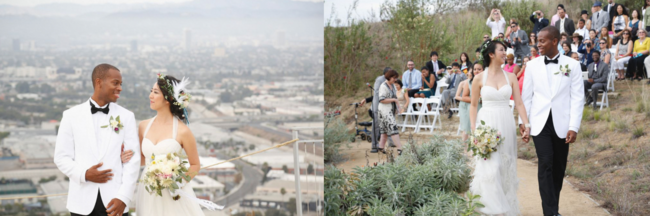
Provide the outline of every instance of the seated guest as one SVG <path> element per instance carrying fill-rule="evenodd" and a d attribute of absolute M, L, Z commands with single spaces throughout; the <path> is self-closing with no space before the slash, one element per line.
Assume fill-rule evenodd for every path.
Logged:
<path fill-rule="evenodd" d="M 583 47 L 578 49 L 578 52 L 584 55 L 582 56 L 581 60 L 581 63 L 587 65 L 591 64 L 593 61 L 592 57 L 594 52 L 595 51 L 594 46 L 591 41 L 592 40 L 585 40 L 585 42 Z"/>
<path fill-rule="evenodd" d="M 610 49 L 602 49 L 604 50 L 600 50 L 601 54 L 600 59 L 609 65 L 610 65 L 611 57 L 612 56 L 611 53 Z M 600 40 L 599 43 L 602 46 L 606 45 L 607 42 L 604 40 Z"/>
<path fill-rule="evenodd" d="M 481 56 L 480 51 L 482 49 L 478 48 L 476 50 L 476 59 L 473 64 L 475 64 L 479 63 L 480 56 L 480 54 Z"/>
<path fill-rule="evenodd" d="M 404 84 L 400 81 L 402 80 L 397 79 L 395 83 L 395 86 L 397 94 L 398 101 L 401 108 L 402 113 L 407 111 L 407 109 L 406 109 L 409 103 L 409 96 L 408 98 L 407 93 L 404 92 L 402 87 L 403 85 Z"/>
<path fill-rule="evenodd" d="M 606 63 L 600 60 L 600 51 L 595 50 L 592 55 L 593 63 L 589 64 L 588 69 L 588 80 L 584 80 L 584 94 L 587 98 L 586 106 L 588 106 L 593 102 L 593 108 L 596 109 L 596 103 L 598 96 L 598 90 L 606 90 L 608 75 L 610 70 L 610 66 Z M 588 91 L 590 88 L 592 93 L 589 97 Z"/>
<path fill-rule="evenodd" d="M 414 96 L 414 97 L 419 98 L 427 98 L 434 95 L 435 94 L 434 83 L 437 81 L 435 77 L 436 76 L 431 73 L 429 73 L 429 71 L 427 67 L 423 67 L 421 68 L 422 72 L 422 86 L 420 87 L 420 91 L 416 92 Z"/>
<path fill-rule="evenodd" d="M 627 77 L 629 77 L 631 81 L 634 79 L 641 80 L 643 69 L 644 64 L 643 63 L 649 53 L 650 49 L 650 40 L 647 40 L 647 33 L 644 28 L 637 31 L 638 40 L 634 42 L 633 51 L 632 56 L 628 63 L 627 73 Z"/>
<path fill-rule="evenodd" d="M 404 71 L 403 75 L 402 76 L 402 83 L 403 81 L 405 91 L 408 92 L 408 96 L 410 97 L 414 97 L 415 93 L 419 91 L 421 86 L 422 86 L 422 77 L 421 72 L 416 69 L 414 69 L 415 63 L 411 60 L 407 62 L 407 66 L 408 70 Z"/>
<path fill-rule="evenodd" d="M 579 57 L 578 53 L 574 52 L 571 53 L 571 58 L 572 58 L 577 61 L 580 62 L 580 58 Z M 587 66 L 581 63 L 580 63 L 581 67 L 581 70 L 585 72 L 587 71 Z"/>
<path fill-rule="evenodd" d="M 460 82 L 468 78 L 467 76 L 460 71 L 460 65 L 455 61 L 452 65 L 452 71 L 450 77 L 445 82 L 450 85 L 442 93 L 441 102 L 445 109 L 449 114 L 448 118 L 452 117 L 453 113 L 450 109 L 452 103 L 454 103 L 454 97 L 456 94 L 457 88 Z"/>
<path fill-rule="evenodd" d="M 434 74 L 435 75 L 437 80 L 441 79 L 440 75 L 444 72 L 446 71 L 446 65 L 441 62 L 443 61 L 438 61 L 438 53 L 434 51 L 430 52 L 430 57 L 431 61 L 426 62 L 426 67 L 428 68 L 430 73 Z M 434 89 L 437 88 L 437 83 L 434 83 Z"/>
<path fill-rule="evenodd" d="M 566 41 L 562 43 L 562 48 L 564 52 L 563 52 L 564 54 L 562 55 L 569 56 L 572 52 L 572 47 L 570 43 L 568 42 L 570 41 Z"/>

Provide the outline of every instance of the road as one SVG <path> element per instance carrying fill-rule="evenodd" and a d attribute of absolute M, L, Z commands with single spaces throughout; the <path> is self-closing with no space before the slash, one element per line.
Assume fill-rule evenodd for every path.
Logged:
<path fill-rule="evenodd" d="M 223 205 L 227 207 L 239 207 L 239 201 L 243 199 L 246 195 L 254 193 L 256 191 L 256 187 L 261 183 L 263 176 L 259 169 L 255 168 L 244 162 L 240 160 L 236 160 L 231 163 L 233 163 L 242 167 L 242 172 L 244 179 L 240 187 L 236 188 L 236 190 L 232 191 L 224 198 L 215 203 L 219 205 Z M 216 153 L 218 158 L 222 158 L 226 160 L 232 158 L 220 153 Z"/>

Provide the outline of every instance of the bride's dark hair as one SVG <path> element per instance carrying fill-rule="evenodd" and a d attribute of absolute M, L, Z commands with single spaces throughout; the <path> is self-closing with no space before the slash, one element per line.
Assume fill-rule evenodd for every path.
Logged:
<path fill-rule="evenodd" d="M 488 54 L 494 54 L 496 50 L 498 44 L 502 45 L 505 49 L 506 46 L 502 41 L 498 40 L 487 40 L 480 46 L 482 47 L 481 54 L 483 58 L 483 64 L 484 68 L 485 68 L 489 67 L 490 61 L 491 63 L 491 58 Z"/>
<path fill-rule="evenodd" d="M 181 109 L 179 105 L 174 104 L 176 101 L 173 95 L 170 95 L 170 90 L 166 89 L 167 88 L 172 88 L 171 84 L 176 84 L 180 82 L 181 81 L 172 76 L 168 75 L 167 75 L 162 79 L 157 79 L 158 81 L 158 85 L 161 89 L 161 91 L 163 95 L 170 104 L 170 110 L 173 116 L 175 116 L 184 122 L 187 117 L 187 116 L 184 115 L 183 109 Z"/>

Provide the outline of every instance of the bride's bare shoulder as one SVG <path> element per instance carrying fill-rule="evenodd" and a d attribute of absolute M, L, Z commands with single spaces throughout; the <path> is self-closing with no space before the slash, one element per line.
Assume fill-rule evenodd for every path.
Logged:
<path fill-rule="evenodd" d="M 188 138 L 192 137 L 193 139 L 193 135 L 189 127 L 182 121 L 181 120 L 178 124 L 178 135 L 182 141 L 183 140 L 186 138 Z"/>
<path fill-rule="evenodd" d="M 477 83 L 480 86 L 482 86 L 482 82 L 481 82 L 483 78 L 482 73 L 484 73 L 483 71 L 481 74 L 475 75 L 473 80 L 472 83 L 473 84 Z"/>
<path fill-rule="evenodd" d="M 139 130 L 142 131 L 144 130 L 151 120 L 151 117 L 150 119 L 146 119 L 141 121 L 140 122 L 138 126 Z"/>

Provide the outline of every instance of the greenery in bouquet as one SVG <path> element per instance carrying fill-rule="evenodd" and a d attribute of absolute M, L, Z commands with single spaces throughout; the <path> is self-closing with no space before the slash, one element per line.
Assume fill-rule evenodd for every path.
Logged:
<path fill-rule="evenodd" d="M 497 146 L 503 143 L 504 139 L 499 131 L 494 128 L 485 125 L 485 122 L 481 120 L 481 124 L 477 127 L 468 140 L 468 151 L 473 152 L 473 156 L 478 156 L 486 160 L 489 158 L 491 153 L 497 151 Z"/>
<path fill-rule="evenodd" d="M 187 156 L 179 153 L 171 153 L 164 155 L 158 155 L 152 154 L 151 159 L 145 171 L 145 177 L 139 182 L 146 184 L 145 189 L 150 193 L 154 193 L 162 197 L 162 190 L 168 189 L 172 192 L 180 188 L 179 185 L 181 185 L 184 179 L 187 183 L 191 180 L 190 176 L 186 174 L 188 171 L 188 166 Z M 178 201 L 178 196 L 173 198 Z"/>

